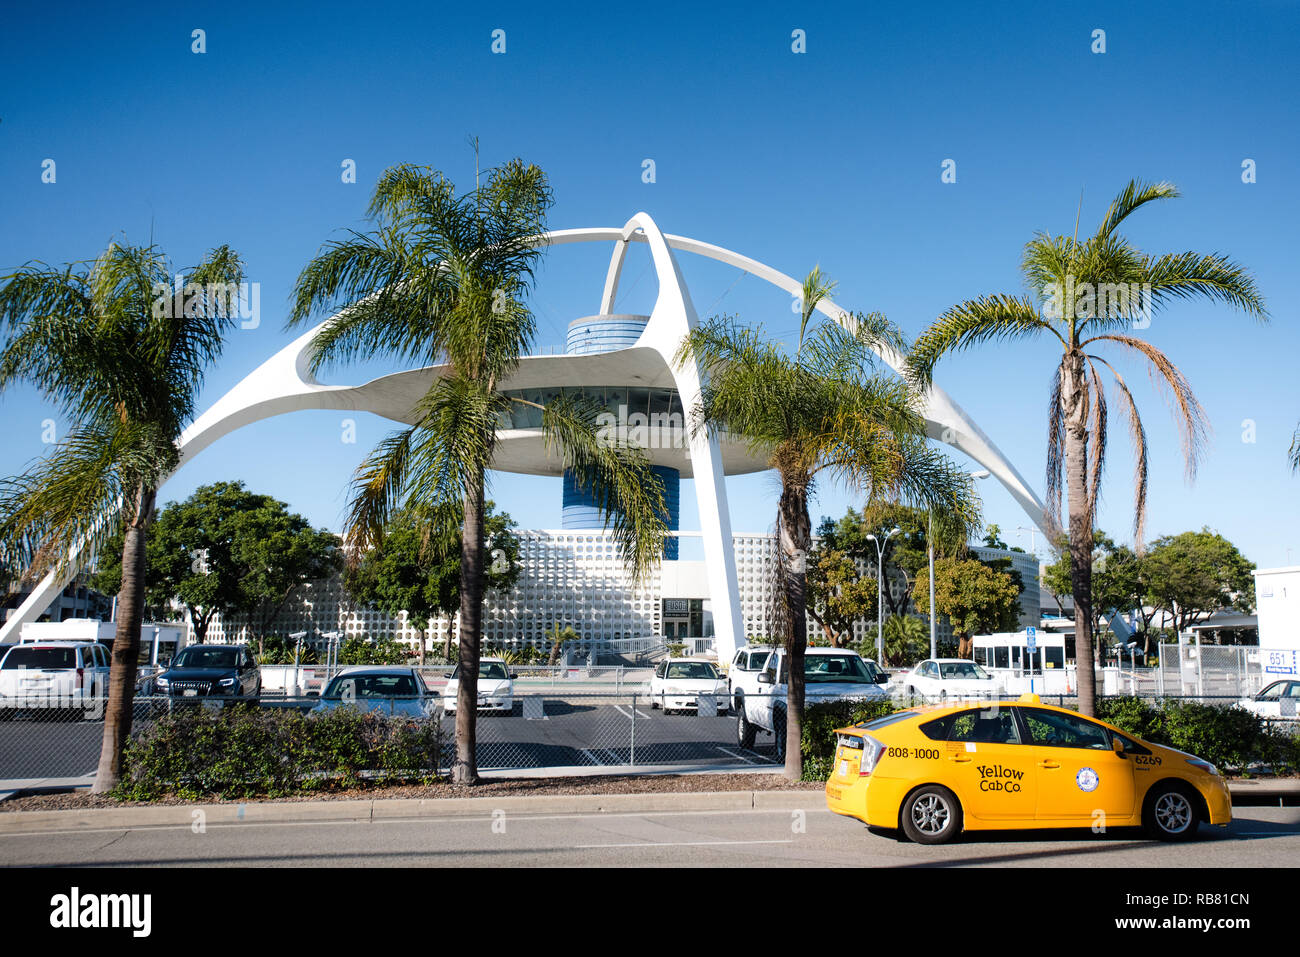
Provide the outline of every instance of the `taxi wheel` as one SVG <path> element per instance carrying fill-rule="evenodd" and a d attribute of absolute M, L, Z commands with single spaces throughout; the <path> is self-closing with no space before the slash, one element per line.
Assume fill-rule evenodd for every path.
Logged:
<path fill-rule="evenodd" d="M 1179 783 L 1170 782 L 1155 786 L 1149 794 L 1144 805 L 1143 826 L 1152 837 L 1165 841 L 1178 841 L 1190 839 L 1197 831 L 1199 824 L 1199 801 L 1188 787 Z"/>
<path fill-rule="evenodd" d="M 910 794 L 904 802 L 900 815 L 902 828 L 907 837 L 915 843 L 933 845 L 945 843 L 962 831 L 962 810 L 956 797 L 949 789 L 936 785 L 929 785 L 920 788 Z"/>

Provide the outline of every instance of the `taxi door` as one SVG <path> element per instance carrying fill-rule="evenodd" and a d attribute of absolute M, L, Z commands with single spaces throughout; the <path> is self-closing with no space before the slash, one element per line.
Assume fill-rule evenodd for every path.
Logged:
<path fill-rule="evenodd" d="M 1118 755 L 1112 750 L 1106 729 L 1081 716 L 1045 709 L 1022 707 L 1017 709 L 1034 758 L 1037 781 L 1037 820 L 1076 824 L 1083 822 L 1105 822 L 1105 818 L 1128 819 L 1135 813 L 1136 793 L 1132 760 Z"/>
<path fill-rule="evenodd" d="M 1036 805 L 1036 778 L 1032 751 L 1021 743 L 1020 731 L 1010 708 L 994 704 L 984 708 L 957 712 L 942 720 L 946 723 L 945 739 L 938 749 L 942 773 L 961 800 L 966 814 L 979 819 L 993 821 L 1034 821 Z"/>

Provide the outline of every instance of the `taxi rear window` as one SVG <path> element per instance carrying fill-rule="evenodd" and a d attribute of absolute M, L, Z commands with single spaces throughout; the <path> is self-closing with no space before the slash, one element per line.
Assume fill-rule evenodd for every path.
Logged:
<path fill-rule="evenodd" d="M 863 730 L 870 731 L 879 729 L 910 717 L 915 717 L 914 713 L 907 711 L 900 711 L 871 721 L 857 724 L 852 727 L 858 730 Z"/>

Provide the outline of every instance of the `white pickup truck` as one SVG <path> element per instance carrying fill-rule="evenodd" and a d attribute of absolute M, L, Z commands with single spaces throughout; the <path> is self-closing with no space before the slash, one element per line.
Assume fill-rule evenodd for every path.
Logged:
<path fill-rule="evenodd" d="M 783 760 L 786 742 L 785 737 L 788 685 L 787 651 L 778 649 L 769 653 L 762 670 L 755 673 L 750 686 L 738 685 L 733 677 L 733 695 L 737 700 L 737 743 L 741 748 L 752 749 L 756 734 L 759 730 L 774 734 L 777 758 Z M 887 675 L 871 659 L 864 659 L 854 651 L 827 647 L 808 647 L 805 653 L 805 706 L 831 701 L 851 699 L 884 699 L 887 695 L 881 685 L 888 680 Z"/>

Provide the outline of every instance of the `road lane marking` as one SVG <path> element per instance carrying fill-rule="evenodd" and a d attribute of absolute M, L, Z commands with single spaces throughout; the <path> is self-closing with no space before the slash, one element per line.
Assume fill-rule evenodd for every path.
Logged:
<path fill-rule="evenodd" d="M 718 751 L 727 755 L 741 760 L 750 765 L 755 765 L 757 762 L 744 755 L 720 746 L 715 746 Z"/>
<path fill-rule="evenodd" d="M 794 844 L 793 839 L 784 839 L 782 840 L 725 841 L 673 842 L 644 842 L 584 845 L 575 845 L 573 849 L 623 848 L 642 847 L 687 847 L 704 846 Z"/>

